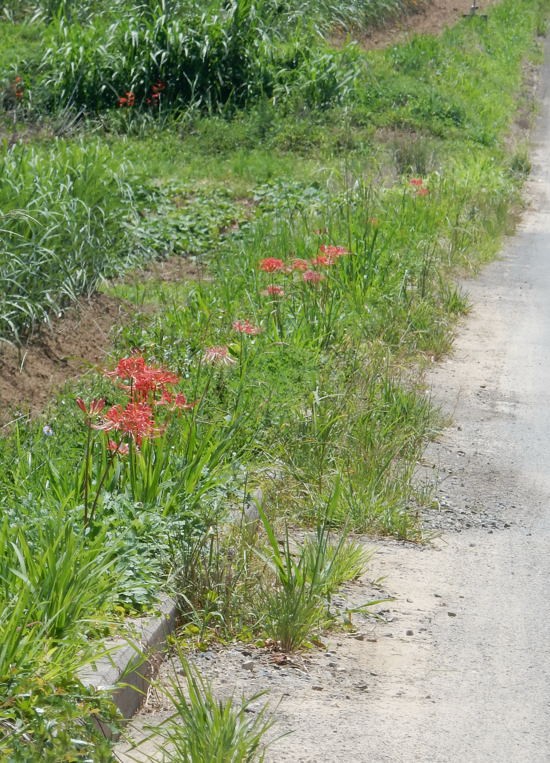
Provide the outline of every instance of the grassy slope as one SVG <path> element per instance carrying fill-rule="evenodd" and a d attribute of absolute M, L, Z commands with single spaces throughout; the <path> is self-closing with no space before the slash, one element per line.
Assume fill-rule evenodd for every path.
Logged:
<path fill-rule="evenodd" d="M 212 623 L 223 636 L 265 633 L 266 619 L 250 618 L 254 581 L 245 557 L 236 556 L 234 571 L 223 566 L 226 548 L 205 544 L 202 534 L 229 507 L 239 507 L 251 486 L 263 486 L 270 517 L 291 516 L 310 523 L 330 507 L 332 523 L 417 538 L 418 530 L 411 507 L 413 466 L 434 419 L 418 389 L 411 362 L 446 350 L 463 302 L 451 283 L 456 268 L 473 270 L 496 249 L 517 194 L 522 151 L 508 155 L 503 143 L 521 81 L 521 61 L 534 50 L 531 40 L 541 18 L 533 2 L 503 3 L 493 9 L 488 25 L 463 23 L 437 40 L 422 38 L 388 51 L 361 55 L 361 73 L 330 108 L 315 108 L 317 94 L 300 89 L 282 104 L 257 103 L 231 120 L 199 117 L 195 112 L 168 118 L 163 126 L 137 115 L 125 125 L 113 114 L 104 140 L 140 194 L 144 214 L 124 233 L 163 248 L 200 255 L 214 280 L 202 283 L 116 285 L 113 292 L 160 308 L 156 315 L 145 309 L 118 338 L 118 356 L 138 346 L 151 359 L 180 373 L 187 396 L 204 400 L 183 429 L 168 432 L 166 471 L 158 492 L 137 488 L 121 466 L 120 481 L 102 501 L 93 538 L 81 539 L 81 493 L 74 487 L 87 432 L 73 405 L 74 389 L 67 390 L 48 418 L 56 436 L 47 438 L 33 422 L 0 443 L 2 509 L 9 520 L 1 539 L 10 571 L 25 563 L 27 575 L 4 571 L 2 634 L 11 634 L 0 666 L 24 665 L 19 685 L 7 669 L 8 697 L 35 687 L 35 699 L 0 707 L 4 718 L 23 717 L 41 751 L 51 744 L 47 721 L 53 719 L 63 730 L 52 760 L 69 741 L 75 718 L 54 695 L 75 692 L 62 666 L 83 642 L 82 630 L 101 596 L 106 606 L 145 604 L 176 555 L 181 587 L 195 603 L 190 619 L 202 632 Z M 261 257 L 315 257 L 320 243 L 344 245 L 355 254 L 329 273 L 318 292 L 308 292 L 298 277 L 265 274 L 257 267 Z M 86 593 L 72 619 L 60 619 L 64 591 L 48 591 L 60 543 L 71 552 L 62 557 L 65 572 L 87 553 L 91 578 L 70 583 Z M 201 361 L 205 347 L 226 344 L 238 365 L 210 372 Z M 108 381 L 92 377 L 77 387 L 84 397 L 116 395 Z M 230 324 L 245 317 L 263 325 L 264 333 L 250 340 L 236 336 Z M 260 294 L 274 280 L 292 297 L 282 308 Z M 13 590 L 24 604 L 39 586 L 53 610 L 13 605 Z M 408 180 L 420 175 L 429 193 L 422 198 Z M 40 558 L 45 562 L 34 567 L 10 543 Z M 25 49 L 25 39 L 12 37 L 10 57 Z M 36 723 L 35 704 L 47 706 L 44 723 Z M 188 556 L 190 536 L 196 540 L 197 558 Z M 243 576 L 244 586 L 227 582 Z M 51 647 L 47 662 L 40 650 Z"/>

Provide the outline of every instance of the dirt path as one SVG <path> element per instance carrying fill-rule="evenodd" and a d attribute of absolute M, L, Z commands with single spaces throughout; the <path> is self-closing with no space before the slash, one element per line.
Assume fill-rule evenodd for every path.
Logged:
<path fill-rule="evenodd" d="M 435 370 L 430 379 L 434 399 L 453 416 L 453 423 L 426 455 L 427 470 L 439 475 L 440 525 L 448 530 L 428 548 L 389 542 L 381 544 L 365 580 L 342 593 L 352 605 L 373 597 L 371 580 L 384 576 L 384 590 L 397 598 L 385 611 L 386 622 L 374 625 L 358 616 L 355 634 L 335 636 L 325 650 L 284 665 L 274 665 L 267 655 L 237 648 L 199 655 L 196 661 L 221 695 L 267 689 L 278 720 L 276 733 L 293 732 L 273 744 L 266 759 L 272 763 L 408 762 L 437 763 L 542 763 L 550 760 L 550 442 L 550 44 L 542 77 L 542 107 L 534 140 L 533 173 L 527 189 L 530 205 L 515 236 L 507 242 L 501 258 L 467 287 L 473 307 L 457 341 L 454 355 Z M 167 709 L 154 701 L 133 728 L 161 720 Z M 120 760 L 128 759 L 119 747 Z"/>

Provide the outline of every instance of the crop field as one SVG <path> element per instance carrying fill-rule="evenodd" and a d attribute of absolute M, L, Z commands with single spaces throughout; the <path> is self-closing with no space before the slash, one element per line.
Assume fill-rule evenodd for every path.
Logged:
<path fill-rule="evenodd" d="M 161 593 L 173 595 L 180 609 L 179 649 L 232 639 L 278 645 L 284 651 L 313 648 L 322 630 L 341 626 L 329 608 L 331 594 L 368 564 L 356 533 L 423 541 L 419 509 L 430 505 L 429 488 L 414 479 L 423 448 L 442 424 L 422 386 L 422 370 L 450 349 L 457 320 L 469 307 L 456 282 L 493 256 L 513 222 L 528 164 L 525 140 L 514 126 L 526 109 L 525 72 L 537 62 L 547 11 L 544 0 L 505 0 L 490 7 L 488 20 L 464 19 L 438 36 L 421 35 L 374 52 L 364 42 L 370 29 L 424 8 L 414 0 L 279 1 L 273 0 L 115 0 L 7 2 L 0 20 L 0 230 L 0 339 L 21 351 L 72 303 L 99 290 L 131 306 L 132 318 L 115 329 L 107 365 L 66 386 L 37 420 L 15 409 L 0 439 L 0 760 L 110 761 L 111 743 L 98 732 L 97 716 L 114 728 L 120 723 L 109 695 L 82 686 L 77 671 L 102 655 L 105 637 L 124 632 L 126 618 L 154 611 Z M 216 732 L 236 723 L 234 746 L 221 757 L 181 739 L 181 760 L 255 760 L 269 721 L 261 714 L 256 725 L 237 722 L 244 709 L 230 706 L 214 720 Z M 193 702 L 180 708 L 187 726 L 215 738 L 198 720 L 213 697 L 191 668 L 185 677 Z M 169 279 L 143 276 L 142 266 L 174 257 L 194 265 L 185 276 Z"/>

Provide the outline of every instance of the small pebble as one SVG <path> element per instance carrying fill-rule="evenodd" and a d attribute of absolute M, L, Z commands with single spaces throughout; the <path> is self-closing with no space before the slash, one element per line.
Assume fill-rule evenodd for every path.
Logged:
<path fill-rule="evenodd" d="M 408 636 L 410 636 L 414 635 L 414 631 L 412 629 L 408 629 L 406 632 L 407 637 Z"/>
<path fill-rule="evenodd" d="M 454 612 L 448 611 L 448 613 L 447 613 L 449 617 L 456 617 L 456 613 Z"/>

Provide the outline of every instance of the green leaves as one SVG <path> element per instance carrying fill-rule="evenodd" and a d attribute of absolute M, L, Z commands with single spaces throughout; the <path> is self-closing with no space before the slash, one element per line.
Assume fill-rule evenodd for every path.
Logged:
<path fill-rule="evenodd" d="M 164 750 L 167 757 L 172 763 L 249 763 L 262 759 L 266 746 L 262 739 L 274 722 L 267 715 L 267 705 L 251 708 L 262 697 L 261 693 L 239 702 L 232 698 L 221 700 L 216 698 L 210 685 L 188 661 L 182 650 L 178 648 L 177 655 L 179 671 L 183 676 L 183 680 L 176 677 L 164 691 L 175 708 L 174 714 L 165 722 L 153 731 L 165 740 Z"/>
<path fill-rule="evenodd" d="M 77 673 L 93 656 L 97 657 L 102 650 L 96 642 L 93 647 L 88 637 L 104 625 L 103 616 L 116 595 L 117 581 L 113 571 L 117 548 L 106 544 L 104 532 L 92 540 L 83 538 L 76 533 L 70 522 L 52 514 L 35 534 L 10 526 L 6 520 L 0 528 L 0 687 L 0 758 L 8 760 L 21 760 L 44 754 L 47 761 L 61 760 L 68 751 L 73 761 L 84 759 L 91 749 L 96 749 L 96 760 L 106 760 L 103 741 L 96 746 L 95 731 L 91 716 L 101 703 L 78 682 Z"/>
<path fill-rule="evenodd" d="M 93 141 L 67 143 L 59 141 L 52 144 L 48 151 L 19 144 L 3 151 L 0 157 L 0 226 L 3 230 L 0 251 L 0 336 L 19 341 L 81 294 L 91 294 L 103 277 L 117 274 L 130 263 L 144 260 L 138 247 L 132 251 L 131 231 L 125 232 L 125 226 L 130 226 L 134 217 L 133 195 L 124 178 L 124 169 L 107 148 Z"/>
<path fill-rule="evenodd" d="M 268 635 L 283 652 L 294 651 L 309 642 L 330 619 L 327 606 L 331 595 L 343 582 L 353 579 L 363 572 L 369 556 L 363 548 L 347 542 L 345 533 L 340 533 L 337 543 L 331 543 L 330 529 L 338 500 L 340 487 L 338 481 L 331 498 L 318 519 L 315 535 L 306 537 L 302 543 L 292 543 L 287 526 L 282 542 L 278 537 L 262 506 L 257 506 L 267 538 L 268 543 L 266 552 L 256 551 L 274 573 L 276 583 L 264 591 L 265 626 Z"/>

